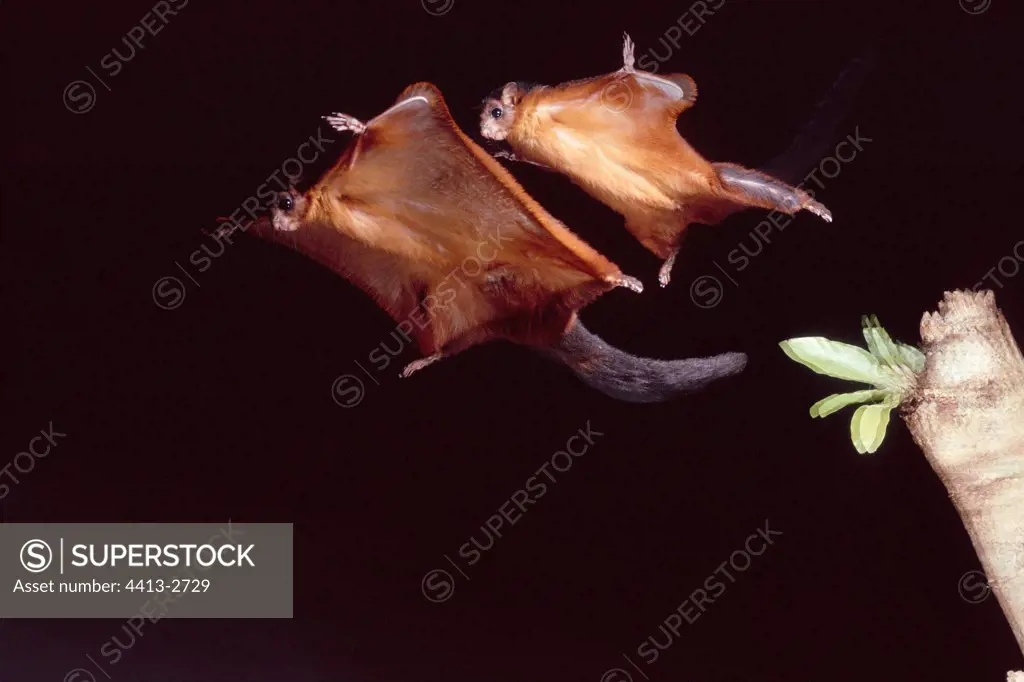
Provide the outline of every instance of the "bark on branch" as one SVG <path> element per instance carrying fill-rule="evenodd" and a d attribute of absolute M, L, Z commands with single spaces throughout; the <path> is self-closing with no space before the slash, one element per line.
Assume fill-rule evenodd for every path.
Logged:
<path fill-rule="evenodd" d="M 907 406 L 906 420 L 914 439 L 947 489 L 970 536 L 992 590 L 1005 613 L 1019 645 L 1024 653 L 1024 360 L 991 291 L 977 292 L 947 292 L 936 313 L 925 313 L 921 323 L 921 334 L 927 361 L 913 400 Z M 1007 680 L 1024 679 L 1024 673 L 1010 673 Z"/>

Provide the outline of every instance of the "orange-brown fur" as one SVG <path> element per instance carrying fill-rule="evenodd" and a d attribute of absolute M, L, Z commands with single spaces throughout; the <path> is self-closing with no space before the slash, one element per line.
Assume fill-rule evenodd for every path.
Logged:
<path fill-rule="evenodd" d="M 577 310 L 625 279 L 620 270 L 553 218 L 517 184 L 509 173 L 474 143 L 454 123 L 438 89 L 423 82 L 406 89 L 397 101 L 425 97 L 390 111 L 368 123 L 335 164 L 299 201 L 298 228 L 291 232 L 277 231 L 265 219 L 256 225 L 256 234 L 288 245 L 332 269 L 362 288 L 398 322 L 408 321 L 423 354 L 453 353 L 495 337 L 537 346 L 552 344 L 571 325 Z"/>
<path fill-rule="evenodd" d="M 632 43 L 627 39 L 625 51 L 626 66 L 618 72 L 555 86 L 540 86 L 523 93 L 510 83 L 502 93 L 512 115 L 504 138 L 520 158 L 561 171 L 593 196 L 626 217 L 626 227 L 650 250 L 663 259 L 674 253 L 689 223 L 716 224 L 732 213 L 750 207 L 779 208 L 777 203 L 726 186 L 715 170 L 728 164 L 710 164 L 676 130 L 677 116 L 695 103 L 697 89 L 691 77 L 681 74 L 659 76 L 632 69 Z M 810 197 L 793 189 L 809 203 Z"/>

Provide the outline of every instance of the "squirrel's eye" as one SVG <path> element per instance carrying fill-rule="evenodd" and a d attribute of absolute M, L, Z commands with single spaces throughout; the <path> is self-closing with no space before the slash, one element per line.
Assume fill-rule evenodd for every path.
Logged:
<path fill-rule="evenodd" d="M 491 116 L 495 119 L 499 119 L 501 118 L 503 114 L 502 109 L 498 108 L 493 108 L 490 113 Z"/>
<path fill-rule="evenodd" d="M 286 211 L 290 211 L 294 206 L 294 201 L 291 196 L 287 195 L 282 195 L 279 199 L 277 205 L 280 210 Z"/>

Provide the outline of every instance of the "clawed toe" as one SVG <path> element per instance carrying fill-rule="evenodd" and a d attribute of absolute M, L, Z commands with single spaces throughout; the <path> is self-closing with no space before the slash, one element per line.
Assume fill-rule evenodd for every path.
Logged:
<path fill-rule="evenodd" d="M 403 378 L 407 378 L 416 372 L 437 361 L 444 357 L 440 354 L 436 354 L 409 363 L 402 371 L 400 375 Z"/>
<path fill-rule="evenodd" d="M 812 201 L 805 205 L 804 209 L 819 217 L 826 222 L 831 223 L 833 219 L 830 210 L 828 209 L 822 204 L 816 201 Z"/>
<path fill-rule="evenodd" d="M 658 278 L 660 286 L 663 288 L 667 287 L 671 279 L 671 273 L 678 254 L 678 248 L 665 260 L 661 268 L 660 267 Z"/>
<path fill-rule="evenodd" d="M 360 134 L 364 132 L 366 128 L 365 124 L 354 117 L 338 112 L 331 114 L 332 115 L 321 117 L 329 123 L 333 129 L 340 132 L 347 131 L 351 131 L 356 134 Z"/>
<path fill-rule="evenodd" d="M 626 275 L 621 275 L 617 280 L 616 285 L 626 288 L 637 293 L 643 293 L 643 284 L 638 278 Z"/>

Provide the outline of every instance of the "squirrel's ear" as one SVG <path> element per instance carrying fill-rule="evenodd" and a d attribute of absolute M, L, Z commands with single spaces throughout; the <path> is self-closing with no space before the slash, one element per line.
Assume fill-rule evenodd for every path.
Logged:
<path fill-rule="evenodd" d="M 515 106 L 521 98 L 521 93 L 517 83 L 513 82 L 509 82 L 503 87 L 501 100 L 504 106 Z"/>

